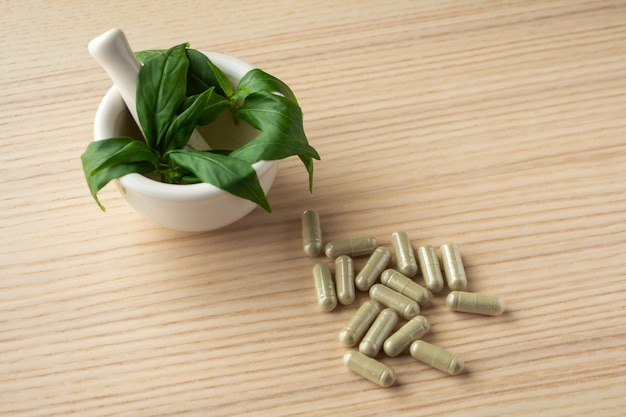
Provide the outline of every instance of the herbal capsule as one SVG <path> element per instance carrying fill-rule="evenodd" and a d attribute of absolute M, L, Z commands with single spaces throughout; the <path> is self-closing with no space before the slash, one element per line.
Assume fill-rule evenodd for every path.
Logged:
<path fill-rule="evenodd" d="M 375 238 L 371 236 L 365 236 L 363 237 L 335 240 L 328 243 L 325 248 L 325 253 L 328 258 L 334 259 L 341 255 L 347 255 L 353 257 L 361 256 L 370 254 L 377 248 L 377 242 Z"/>
<path fill-rule="evenodd" d="M 406 323 L 392 335 L 388 337 L 383 346 L 384 351 L 388 356 L 393 357 L 397 356 L 407 349 L 411 343 L 420 338 L 430 330 L 430 326 L 428 321 L 424 316 L 418 315 Z"/>
<path fill-rule="evenodd" d="M 411 277 L 415 276 L 418 270 L 413 248 L 406 232 L 398 231 L 391 234 L 391 241 L 395 254 L 397 267 L 400 272 L 406 276 Z"/>
<path fill-rule="evenodd" d="M 392 308 L 384 308 L 379 314 L 363 338 L 359 346 L 359 351 L 364 354 L 370 357 L 375 357 L 380 352 L 384 342 L 391 333 L 398 321 L 398 315 Z"/>
<path fill-rule="evenodd" d="M 464 364 L 463 360 L 452 353 L 444 349 L 421 340 L 417 340 L 410 345 L 410 353 L 414 358 L 435 368 L 452 375 L 457 375 L 463 370 Z"/>
<path fill-rule="evenodd" d="M 443 289 L 444 283 L 439 263 L 435 249 L 429 245 L 424 246 L 420 246 L 417 251 L 419 266 L 424 279 L 426 288 L 433 293 L 438 293 Z"/>
<path fill-rule="evenodd" d="M 341 255 L 335 259 L 335 281 L 337 297 L 339 302 L 344 305 L 349 305 L 355 300 L 354 268 L 352 259 L 346 255 Z"/>
<path fill-rule="evenodd" d="M 362 291 L 368 291 L 370 288 L 378 278 L 382 270 L 386 268 L 391 259 L 391 254 L 390 250 L 384 247 L 378 247 L 372 254 L 362 269 L 357 275 L 355 279 L 356 288 Z"/>
<path fill-rule="evenodd" d="M 343 361 L 346 367 L 352 371 L 377 384 L 383 387 L 389 387 L 395 382 L 396 376 L 393 370 L 381 362 L 354 350 L 348 350 L 343 357 Z"/>
<path fill-rule="evenodd" d="M 467 281 L 460 253 L 456 244 L 452 243 L 441 246 L 440 250 L 448 287 L 454 291 L 461 291 L 465 289 L 467 285 Z"/>
<path fill-rule="evenodd" d="M 331 272 L 330 269 L 326 263 L 317 263 L 313 268 L 313 272 L 314 284 L 320 309 L 324 311 L 331 311 L 337 306 L 337 299 Z"/>
<path fill-rule="evenodd" d="M 457 291 L 452 291 L 447 297 L 446 302 L 447 306 L 454 311 L 496 316 L 504 313 L 505 305 L 503 300 L 496 296 L 485 294 Z"/>
<path fill-rule="evenodd" d="M 320 254 L 322 249 L 322 242 L 320 221 L 318 213 L 315 210 L 309 209 L 302 213 L 302 231 L 303 251 L 309 256 L 314 257 Z"/>
<path fill-rule="evenodd" d="M 430 299 L 430 294 L 428 290 L 415 282 L 410 278 L 395 270 L 391 269 L 386 269 L 381 275 L 381 282 L 385 285 L 398 292 L 414 300 L 419 304 L 427 303 Z"/>
<path fill-rule="evenodd" d="M 362 338 L 378 315 L 382 308 L 380 304 L 373 300 L 368 300 L 362 304 L 339 334 L 339 340 L 343 345 L 348 347 L 356 345 Z"/>
<path fill-rule="evenodd" d="M 375 284 L 370 289 L 369 294 L 371 298 L 390 308 L 394 309 L 400 316 L 407 320 L 409 320 L 419 314 L 420 310 L 419 305 L 413 300 L 401 294 L 382 284 Z"/>

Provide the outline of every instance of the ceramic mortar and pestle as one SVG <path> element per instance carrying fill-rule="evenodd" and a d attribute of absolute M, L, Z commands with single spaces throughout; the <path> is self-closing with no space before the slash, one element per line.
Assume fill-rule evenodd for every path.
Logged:
<path fill-rule="evenodd" d="M 165 227 L 176 230 L 194 232 L 213 230 L 229 225 L 251 212 L 257 206 L 252 202 L 233 195 L 207 183 L 187 184 L 170 184 L 157 181 L 135 172 L 123 176 L 115 181 L 122 195 L 133 208 L 145 217 Z M 142 141 L 143 135 L 138 120 L 135 101 L 138 73 L 142 65 L 136 58 L 122 30 L 113 29 L 91 40 L 88 47 L 90 53 L 105 70 L 114 83 L 99 104 L 94 121 L 94 137 L 96 141 L 119 136 L 130 136 Z M 245 123 L 233 124 L 230 115 L 224 114 L 217 121 L 205 127 L 197 127 L 187 145 L 199 150 L 236 148 L 255 138 L 259 132 Z M 234 87 L 245 74 L 254 67 L 248 63 L 227 55 L 209 52 L 204 54 L 225 73 Z M 278 161 L 260 161 L 253 164 L 264 192 L 269 192 L 278 170 Z"/>

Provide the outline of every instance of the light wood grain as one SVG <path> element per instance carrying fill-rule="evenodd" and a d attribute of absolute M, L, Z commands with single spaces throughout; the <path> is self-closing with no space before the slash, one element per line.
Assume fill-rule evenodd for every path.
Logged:
<path fill-rule="evenodd" d="M 353 416 L 622 416 L 626 405 L 626 261 L 626 5 L 621 1 L 530 1 L 416 2 L 399 0 L 350 2 L 322 1 L 159 2 L 2 2 L 0 42 L 0 178 L 0 414 L 8 416 Z M 111 185 L 101 193 L 108 210 L 103 215 L 88 194 L 78 158 L 92 136 L 94 109 L 111 83 L 85 50 L 89 40 L 112 27 L 122 27 L 135 49 L 166 47 L 186 41 L 199 49 L 236 55 L 282 78 L 294 89 L 304 110 L 307 135 L 324 159 L 316 165 L 314 194 L 307 193 L 305 172 L 297 159 L 284 160 L 269 197 L 274 213 L 257 210 L 230 227 L 210 233 L 186 234 L 165 230 L 136 215 Z M 507 313 L 497 318 L 448 312 L 441 294 L 424 311 L 433 329 L 424 339 L 455 351 L 467 363 L 464 373 L 452 378 L 405 356 L 381 359 L 395 369 L 399 379 L 393 388 L 382 389 L 345 369 L 337 334 L 359 304 L 324 313 L 317 310 L 310 273 L 315 260 L 302 254 L 299 214 L 310 206 L 320 212 L 325 240 L 369 233 L 388 246 L 392 231 L 406 230 L 415 245 L 456 242 L 461 248 L 471 290 L 497 294 L 507 302 Z"/>

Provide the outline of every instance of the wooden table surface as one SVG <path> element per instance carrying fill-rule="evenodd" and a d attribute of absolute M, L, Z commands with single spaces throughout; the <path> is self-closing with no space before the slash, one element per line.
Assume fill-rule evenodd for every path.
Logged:
<path fill-rule="evenodd" d="M 316 1 L 150 2 L 34 1 L 2 2 L 0 72 L 0 241 L 0 414 L 8 416 L 469 416 L 623 416 L 626 405 L 626 318 L 626 3 L 622 1 L 529 1 L 417 2 L 402 0 L 350 2 Z M 237 56 L 283 79 L 293 88 L 304 110 L 306 134 L 323 158 L 315 167 L 314 193 L 308 194 L 305 171 L 296 158 L 284 160 L 269 197 L 274 213 L 257 210 L 223 230 L 197 234 L 168 231 L 135 214 L 111 184 L 100 194 L 108 210 L 102 214 L 88 193 L 78 158 L 91 139 L 95 107 L 112 82 L 85 50 L 89 40 L 114 26 L 124 29 L 134 49 L 165 48 L 188 40 L 194 48 Z M 496 294 L 507 302 L 507 312 L 498 318 L 454 313 L 445 308 L 445 291 L 423 310 L 433 329 L 423 338 L 455 352 L 467 362 L 465 372 L 453 378 L 406 356 L 380 359 L 399 375 L 394 387 L 383 389 L 344 368 L 337 333 L 367 295 L 362 293 L 355 304 L 325 314 L 317 309 L 311 273 L 312 264 L 330 260 L 305 256 L 301 246 L 300 215 L 305 208 L 316 208 L 322 217 L 324 240 L 369 234 L 388 247 L 392 231 L 406 230 L 415 246 L 456 242 L 461 250 L 471 290 Z"/>

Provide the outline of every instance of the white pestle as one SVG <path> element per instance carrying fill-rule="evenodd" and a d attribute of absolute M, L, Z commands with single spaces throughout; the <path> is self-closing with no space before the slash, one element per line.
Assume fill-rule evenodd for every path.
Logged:
<path fill-rule="evenodd" d="M 136 97 L 137 77 L 142 65 L 135 56 L 130 46 L 124 33 L 121 29 L 115 28 L 100 35 L 92 40 L 88 45 L 88 50 L 95 60 L 102 66 L 114 83 L 123 99 L 137 125 L 141 130 L 141 125 L 137 116 Z M 189 147 L 200 150 L 209 150 L 210 148 L 200 133 L 196 130 L 194 130 L 188 143 Z"/>

